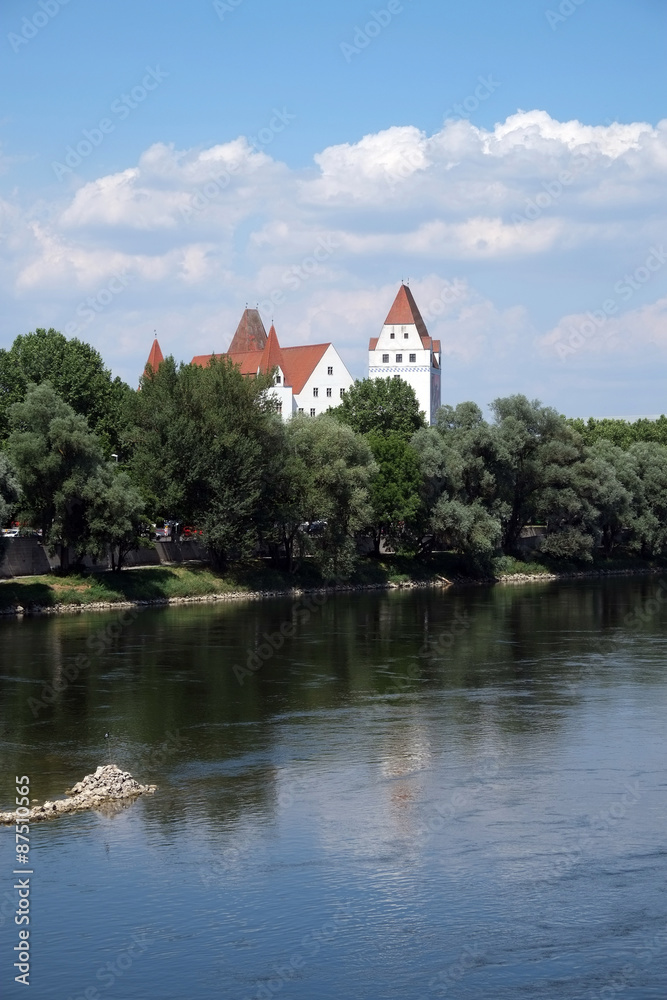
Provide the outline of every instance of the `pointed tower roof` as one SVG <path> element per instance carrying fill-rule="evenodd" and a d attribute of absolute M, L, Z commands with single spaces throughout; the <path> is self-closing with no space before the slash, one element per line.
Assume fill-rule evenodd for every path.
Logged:
<path fill-rule="evenodd" d="M 258 310 L 246 308 L 240 322 L 233 339 L 228 349 L 229 354 L 247 353 L 253 351 L 263 351 L 267 342 L 267 335 Z"/>
<path fill-rule="evenodd" d="M 268 372 L 275 367 L 279 367 L 284 374 L 285 370 L 282 352 L 274 325 L 272 324 L 263 354 L 261 367 L 264 372 Z"/>
<path fill-rule="evenodd" d="M 144 372 L 144 375 L 148 374 L 149 365 L 152 372 L 156 372 L 164 359 L 157 337 L 155 337 L 146 365 Z"/>
<path fill-rule="evenodd" d="M 422 341 L 428 340 L 430 347 L 430 338 L 425 324 L 409 287 L 402 284 L 386 319 L 384 325 L 415 325 Z"/>

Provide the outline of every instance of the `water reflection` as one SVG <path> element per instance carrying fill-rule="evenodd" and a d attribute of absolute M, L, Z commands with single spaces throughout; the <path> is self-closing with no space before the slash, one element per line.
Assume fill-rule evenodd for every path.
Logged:
<path fill-rule="evenodd" d="M 172 928 L 157 992 L 140 970 L 123 995 L 189 996 L 237 996 L 255 996 L 273 967 L 348 905 L 336 934 L 282 990 L 284 996 L 424 997 L 446 988 L 455 996 L 577 997 L 612 974 L 622 932 L 607 915 L 621 913 L 633 946 L 667 914 L 658 886 L 667 869 L 663 832 L 664 802 L 665 616 L 656 580 L 645 578 L 526 587 L 341 596 L 304 615 L 291 601 L 146 610 L 108 637 L 108 617 L 94 615 L 0 623 L 0 749 L 7 774 L 31 772 L 33 795 L 40 799 L 58 795 L 107 757 L 160 789 L 119 813 L 73 817 L 39 831 L 40 849 L 52 872 L 43 926 L 66 901 L 63 887 L 82 863 L 108 895 L 106 915 L 127 929 L 130 906 L 139 906 L 135 923 L 165 913 Z M 95 928 L 95 958 L 106 952 L 101 913 L 89 907 L 84 889 L 70 889 L 82 921 L 67 924 L 73 949 L 85 925 Z M 194 905 L 201 978 L 190 980 L 179 928 L 191 926 Z M 48 996 L 69 996 L 67 940 L 58 940 L 49 956 L 60 971 Z M 648 996 L 639 978 L 626 988 L 628 997 Z M 464 954 L 471 959 L 459 978 L 450 969 Z"/>

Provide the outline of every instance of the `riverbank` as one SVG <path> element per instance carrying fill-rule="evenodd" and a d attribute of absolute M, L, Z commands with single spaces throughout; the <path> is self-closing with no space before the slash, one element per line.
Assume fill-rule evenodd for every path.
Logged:
<path fill-rule="evenodd" d="M 358 592 L 424 587 L 481 586 L 508 584 L 542 583 L 570 579 L 656 574 L 665 570 L 664 566 L 639 560 L 615 560 L 585 568 L 568 567 L 559 572 L 538 564 L 500 558 L 496 575 L 480 578 L 463 574 L 456 557 L 449 553 L 441 553 L 424 562 L 398 557 L 363 562 L 350 581 L 342 584 L 326 584 L 311 567 L 299 574 L 288 574 L 257 564 L 222 575 L 205 566 L 164 566 L 127 570 L 119 574 L 107 573 L 60 575 L 55 574 L 4 581 L 0 581 L 0 615 L 12 616 L 103 611 L 131 607 L 171 605 L 238 600 L 253 600 L 310 593 Z"/>

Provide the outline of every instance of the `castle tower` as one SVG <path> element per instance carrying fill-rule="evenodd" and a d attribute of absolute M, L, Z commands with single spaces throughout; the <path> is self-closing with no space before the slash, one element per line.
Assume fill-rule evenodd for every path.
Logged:
<path fill-rule="evenodd" d="M 163 354 L 160 347 L 157 337 L 155 337 L 153 343 L 144 371 L 144 375 L 148 374 L 149 370 L 154 374 L 156 373 L 160 365 L 164 360 Z"/>
<path fill-rule="evenodd" d="M 397 375 L 410 384 L 415 391 L 420 409 L 424 412 L 427 423 L 434 424 L 437 411 L 441 402 L 440 342 L 431 339 L 409 287 L 402 284 L 378 338 L 371 338 L 369 345 L 369 378 L 384 378 Z"/>

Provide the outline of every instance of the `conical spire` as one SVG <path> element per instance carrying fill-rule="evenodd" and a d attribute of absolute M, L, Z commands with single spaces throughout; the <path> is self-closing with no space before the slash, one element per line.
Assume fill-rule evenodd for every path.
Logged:
<path fill-rule="evenodd" d="M 269 334 L 262 360 L 262 371 L 267 372 L 275 367 L 279 367 L 283 373 L 285 371 L 282 352 L 274 325 L 272 325 Z"/>
<path fill-rule="evenodd" d="M 402 284 L 386 319 L 384 325 L 415 325 L 421 337 L 429 337 L 428 331 L 409 287 Z"/>
<path fill-rule="evenodd" d="M 155 337 L 147 362 L 144 373 L 144 375 L 148 375 L 149 366 L 153 373 L 157 372 L 160 365 L 164 360 L 164 357 L 159 344 L 157 337 Z"/>

